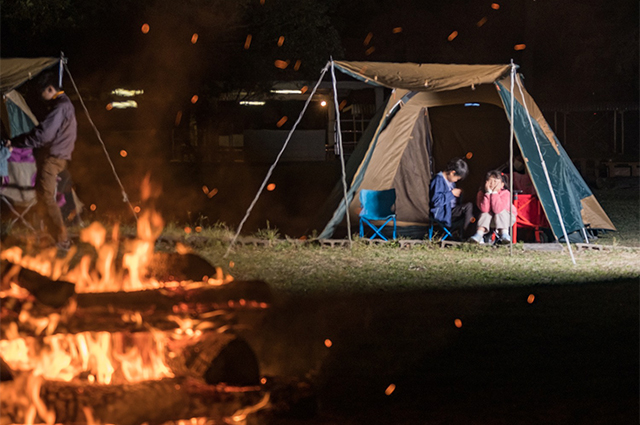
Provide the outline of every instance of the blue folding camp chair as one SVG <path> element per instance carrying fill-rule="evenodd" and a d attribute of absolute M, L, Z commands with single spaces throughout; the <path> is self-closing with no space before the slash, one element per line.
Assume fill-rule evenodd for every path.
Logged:
<path fill-rule="evenodd" d="M 434 228 L 436 225 L 442 229 L 444 233 L 444 235 L 441 240 L 443 241 L 449 237 L 453 237 L 450 229 L 443 223 L 435 219 L 433 215 L 431 213 L 430 215 L 430 219 L 429 238 L 430 242 L 432 240 L 434 232 Z"/>
<path fill-rule="evenodd" d="M 396 239 L 396 231 L 397 225 L 396 220 L 395 207 L 396 193 L 394 188 L 380 191 L 361 189 L 359 197 L 361 205 L 360 220 L 360 237 L 364 237 L 364 224 L 366 224 L 375 232 L 369 239 L 373 239 L 377 236 L 386 241 L 388 240 L 382 233 L 383 228 L 392 221 L 393 223 L 393 239 Z M 383 221 L 383 224 L 378 226 L 372 223 L 372 221 Z"/>

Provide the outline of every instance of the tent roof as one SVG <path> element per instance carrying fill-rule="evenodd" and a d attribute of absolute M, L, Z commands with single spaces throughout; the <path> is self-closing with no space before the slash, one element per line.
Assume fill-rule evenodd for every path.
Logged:
<path fill-rule="evenodd" d="M 334 61 L 339 70 L 353 77 L 374 85 L 378 85 L 390 88 L 400 88 L 413 91 L 447 91 L 482 84 L 491 84 L 509 72 L 511 65 L 476 65 L 442 64 L 397 63 L 375 62 L 358 62 Z"/>
<path fill-rule="evenodd" d="M 0 58 L 0 92 L 5 93 L 19 86 L 37 75 L 44 70 L 58 63 L 60 58 L 43 57 L 41 58 Z"/>

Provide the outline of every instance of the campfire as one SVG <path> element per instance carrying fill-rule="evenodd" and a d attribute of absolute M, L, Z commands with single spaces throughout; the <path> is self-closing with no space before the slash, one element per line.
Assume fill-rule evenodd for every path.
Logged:
<path fill-rule="evenodd" d="M 233 331 L 269 306 L 271 294 L 267 284 L 257 281 L 237 281 L 183 246 L 178 246 L 175 252 L 154 252 L 155 243 L 163 228 L 163 220 L 149 204 L 139 218 L 136 237 L 122 238 L 117 225 L 109 232 L 97 222 L 82 230 L 79 243 L 63 258 L 58 258 L 55 249 L 34 252 L 14 246 L 3 250 L 0 256 L 2 263 L 0 350 L 2 376 L 0 384 L 0 423 L 109 423 L 121 425 L 154 424 L 184 420 L 194 424 L 215 422 L 244 423 L 247 414 L 268 405 L 269 395 L 261 384 L 257 358 L 248 344 Z M 150 200 L 150 190 L 142 190 Z"/>

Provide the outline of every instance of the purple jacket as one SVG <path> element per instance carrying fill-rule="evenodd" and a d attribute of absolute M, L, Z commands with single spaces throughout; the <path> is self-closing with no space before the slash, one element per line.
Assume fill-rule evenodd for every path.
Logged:
<path fill-rule="evenodd" d="M 11 139 L 11 144 L 17 147 L 40 148 L 48 148 L 50 155 L 61 159 L 70 160 L 74 148 L 77 135 L 77 124 L 75 114 L 75 110 L 68 96 L 63 93 L 51 100 L 52 108 L 45 118 L 33 129 L 29 132 L 15 137 Z"/>

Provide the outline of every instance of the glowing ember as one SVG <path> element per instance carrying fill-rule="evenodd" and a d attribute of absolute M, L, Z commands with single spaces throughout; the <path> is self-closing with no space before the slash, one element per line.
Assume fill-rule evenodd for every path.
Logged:
<path fill-rule="evenodd" d="M 192 44 L 196 44 L 198 40 L 198 34 L 196 33 L 194 33 L 191 38 L 191 42 Z"/>
<path fill-rule="evenodd" d="M 531 304 L 533 303 L 535 299 L 535 295 L 534 294 L 530 294 L 527 299 L 527 301 L 530 305 Z"/>
<path fill-rule="evenodd" d="M 447 37 L 448 41 L 453 41 L 458 35 L 458 31 L 454 31 Z"/>
<path fill-rule="evenodd" d="M 375 51 L 375 47 L 371 46 L 373 47 L 368 48 L 365 52 L 366 55 L 370 55 Z"/>
<path fill-rule="evenodd" d="M 248 34 L 250 35 L 247 35 L 244 46 L 244 49 L 247 50 L 250 48 L 251 43 L 252 39 L 252 35 Z"/>
<path fill-rule="evenodd" d="M 150 29 L 149 25 L 145 23 L 145 24 L 142 25 L 141 30 L 143 34 L 147 34 L 148 33 Z"/>
<path fill-rule="evenodd" d="M 454 324 L 457 328 L 461 328 L 462 326 L 462 321 L 460 319 L 456 319 L 454 320 Z"/>
<path fill-rule="evenodd" d="M 191 102 L 193 104 L 195 104 L 198 100 L 199 99 L 198 95 L 194 95 L 193 97 L 192 95 Z"/>
<path fill-rule="evenodd" d="M 470 151 L 471 152 L 466 152 L 468 153 L 464 156 L 468 159 L 471 159 L 473 157 L 473 153 Z"/>
<path fill-rule="evenodd" d="M 127 156 L 127 151 L 125 150 L 121 150 L 120 152 L 120 156 L 124 158 L 125 157 Z"/>
<path fill-rule="evenodd" d="M 496 10 L 500 9 L 500 5 L 497 3 L 492 3 L 491 6 L 492 9 Z"/>
<path fill-rule="evenodd" d="M 395 390 L 396 389 L 396 385 L 394 384 L 390 384 L 385 390 L 385 394 L 388 396 L 392 394 Z"/>
<path fill-rule="evenodd" d="M 281 47 L 284 43 L 285 38 L 284 36 L 280 36 L 277 42 L 278 47 Z"/>
<path fill-rule="evenodd" d="M 394 34 L 398 34 L 402 32 L 403 31 L 402 27 L 395 27 L 394 29 L 393 27 L 392 33 Z"/>
<path fill-rule="evenodd" d="M 106 105 L 106 110 L 110 111 L 111 110 L 113 109 L 113 105 L 110 103 Z"/>
<path fill-rule="evenodd" d="M 288 118 L 287 116 L 284 116 L 276 123 L 277 127 L 281 127 L 287 122 Z"/>
<path fill-rule="evenodd" d="M 325 339 L 324 344 L 327 348 L 328 348 L 332 347 L 333 344 L 331 340 L 329 339 Z"/>
<path fill-rule="evenodd" d="M 182 116 L 182 111 L 178 111 L 176 115 L 175 124 L 175 126 L 179 126 L 181 122 Z"/>
<path fill-rule="evenodd" d="M 301 64 L 301 60 L 296 60 L 296 61 L 294 65 L 294 70 L 297 71 L 300 69 Z"/>
<path fill-rule="evenodd" d="M 90 206 L 90 210 L 93 211 L 95 211 L 97 208 L 96 204 L 91 204 Z"/>
<path fill-rule="evenodd" d="M 305 92 L 309 89 L 308 88 L 307 86 L 303 86 L 300 90 L 301 94 L 307 93 Z"/>
<path fill-rule="evenodd" d="M 275 66 L 280 69 L 285 69 L 288 67 L 289 63 L 289 61 L 277 60 L 274 63 Z"/>
<path fill-rule="evenodd" d="M 526 48 L 526 44 L 518 44 L 514 46 L 514 50 L 519 51 L 524 50 Z"/>
<path fill-rule="evenodd" d="M 373 36 L 373 33 L 371 32 L 369 32 L 365 38 L 363 43 L 365 46 L 369 45 L 370 42 Z"/>
<path fill-rule="evenodd" d="M 276 186 L 274 183 L 271 183 L 267 185 L 267 188 L 266 186 L 267 191 L 271 191 L 275 190 Z"/>
<path fill-rule="evenodd" d="M 488 20 L 487 17 L 484 17 L 481 19 L 476 23 L 477 27 L 482 27 L 487 21 Z"/>

